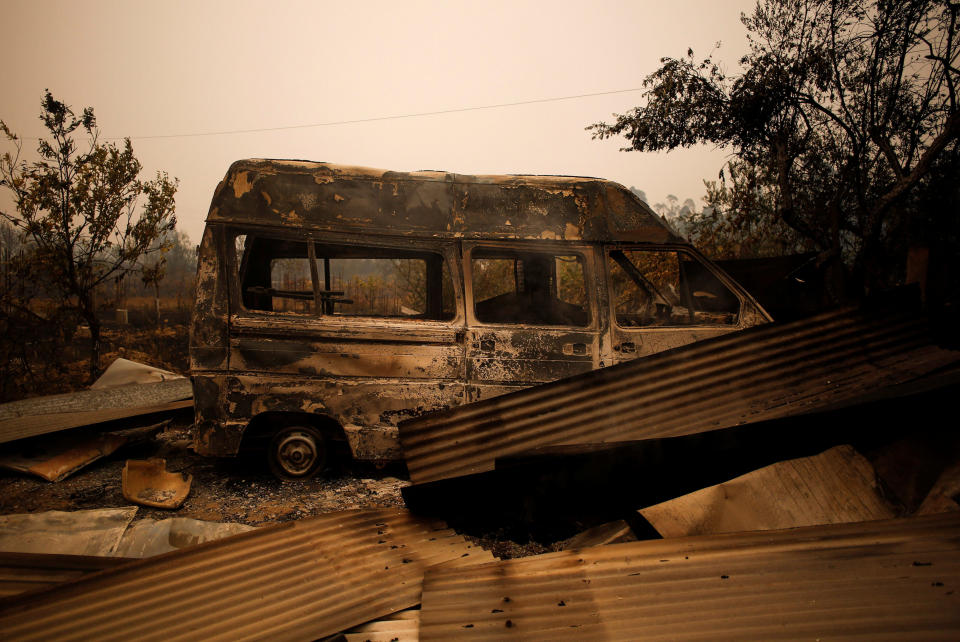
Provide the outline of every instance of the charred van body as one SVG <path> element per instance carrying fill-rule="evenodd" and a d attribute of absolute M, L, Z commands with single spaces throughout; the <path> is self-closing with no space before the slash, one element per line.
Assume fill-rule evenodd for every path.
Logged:
<path fill-rule="evenodd" d="M 246 438 L 259 438 L 268 446 L 272 468 L 283 478 L 307 477 L 321 468 L 332 441 L 345 442 L 356 459 L 383 461 L 402 458 L 395 425 L 402 419 L 602 367 L 769 321 L 767 313 L 733 280 L 670 230 L 646 205 L 621 185 L 596 178 L 549 176 L 471 176 L 431 171 L 406 173 L 301 161 L 247 160 L 234 162 L 214 195 L 199 253 L 197 291 L 190 350 L 196 413 L 195 449 L 206 455 L 235 455 Z"/>

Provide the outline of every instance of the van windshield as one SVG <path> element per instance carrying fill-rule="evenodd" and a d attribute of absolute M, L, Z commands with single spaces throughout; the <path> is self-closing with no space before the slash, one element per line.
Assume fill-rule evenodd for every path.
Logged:
<path fill-rule="evenodd" d="M 425 320 L 449 320 L 455 318 L 455 302 L 449 268 L 440 253 L 397 248 L 309 242 L 239 234 L 236 241 L 239 275 L 243 304 L 245 309 L 294 315 L 405 318 Z"/>

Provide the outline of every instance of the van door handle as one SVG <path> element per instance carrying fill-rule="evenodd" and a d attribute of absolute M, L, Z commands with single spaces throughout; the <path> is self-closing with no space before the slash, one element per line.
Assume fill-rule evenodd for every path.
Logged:
<path fill-rule="evenodd" d="M 636 351 L 636 345 L 632 342 L 624 342 L 614 347 L 615 351 L 620 351 L 624 353 L 632 353 Z"/>

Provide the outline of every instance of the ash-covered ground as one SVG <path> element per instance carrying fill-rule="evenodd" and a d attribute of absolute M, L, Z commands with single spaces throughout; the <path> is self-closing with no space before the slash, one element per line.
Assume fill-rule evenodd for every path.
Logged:
<path fill-rule="evenodd" d="M 128 444 L 61 481 L 53 483 L 22 473 L 0 470 L 0 514 L 32 513 L 55 510 L 66 511 L 131 506 L 121 493 L 121 472 L 127 459 L 164 458 L 168 472 L 182 472 L 194 475 L 189 496 L 179 509 L 169 510 L 140 506 L 135 521 L 148 518 L 158 520 L 174 517 L 184 517 L 217 522 L 234 522 L 255 526 L 262 526 L 345 510 L 405 506 L 400 490 L 409 483 L 403 463 L 395 463 L 382 468 L 359 462 L 343 462 L 310 481 L 283 482 L 272 476 L 263 460 L 257 456 L 218 459 L 199 456 L 190 449 L 190 419 L 174 421 L 151 438 Z M 560 543 L 546 545 L 531 541 L 513 542 L 496 528 L 487 532 L 464 534 L 502 558 L 517 557 L 560 549 Z"/>

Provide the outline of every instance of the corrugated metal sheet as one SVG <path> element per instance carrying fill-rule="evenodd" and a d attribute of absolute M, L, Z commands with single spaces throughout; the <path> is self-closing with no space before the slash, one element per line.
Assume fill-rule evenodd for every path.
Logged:
<path fill-rule="evenodd" d="M 223 639 L 311 640 L 335 633 L 419 603 L 424 568 L 439 563 L 467 564 L 494 559 L 491 554 L 469 544 L 441 523 L 417 519 L 402 509 L 370 511 L 346 511 L 260 529 L 133 563 L 118 569 L 58 587 L 27 600 L 14 598 L 0 607 L 0 628 L 5 639 L 118 640 Z"/>
<path fill-rule="evenodd" d="M 420 640 L 477 639 L 611 640 L 692 639 L 710 640 L 831 639 L 959 639 L 960 630 L 960 513 L 927 517 L 771 531 L 625 543 L 486 564 L 464 569 L 430 569 L 424 580 Z"/>
<path fill-rule="evenodd" d="M 420 609 L 408 609 L 384 618 L 354 628 L 344 633 L 342 637 L 346 642 L 418 642 L 419 636 L 419 629 Z"/>
<path fill-rule="evenodd" d="M 0 444 L 25 438 L 69 429 L 100 424 L 115 420 L 171 413 L 193 407 L 193 401 L 188 399 L 149 406 L 126 407 L 76 412 L 61 412 L 48 414 L 12 417 L 0 421 Z"/>
<path fill-rule="evenodd" d="M 5 420 L 18 417 L 64 413 L 74 413 L 114 409 L 161 405 L 174 401 L 192 398 L 192 386 L 189 379 L 181 378 L 173 380 L 154 383 L 126 385 L 108 388 L 84 390 L 78 392 L 29 398 L 0 405 L 0 419 Z"/>
<path fill-rule="evenodd" d="M 896 511 L 881 495 L 875 472 L 869 462 L 852 448 L 846 445 L 832 448 L 816 456 L 790 460 L 771 465 L 719 484 L 640 510 L 643 516 L 663 537 L 671 537 L 755 530 L 768 530 L 837 523 L 869 521 L 896 517 Z"/>
<path fill-rule="evenodd" d="M 427 415 L 400 423 L 400 435 L 412 481 L 419 483 L 493 470 L 495 458 L 547 445 L 634 440 L 685 434 L 804 412 L 887 386 L 905 382 L 960 360 L 959 353 L 936 348 L 931 342 L 925 321 L 913 315 L 870 314 L 847 309 L 788 324 L 762 326 L 457 408 Z"/>
<path fill-rule="evenodd" d="M 20 593 L 45 589 L 80 577 L 90 573 L 121 566 L 131 560 L 118 557 L 18 553 L 0 552 L 0 598 L 5 598 Z"/>

